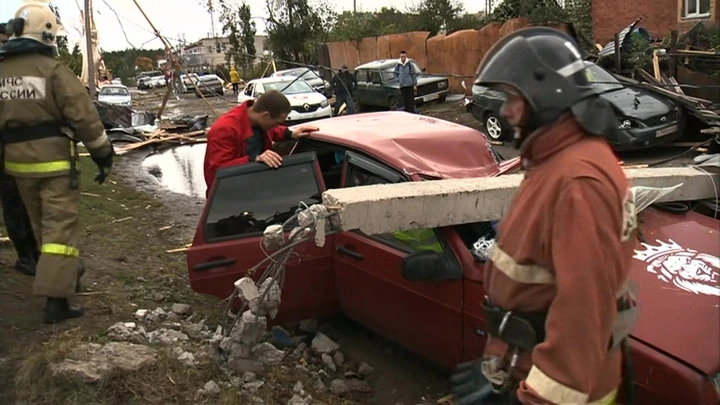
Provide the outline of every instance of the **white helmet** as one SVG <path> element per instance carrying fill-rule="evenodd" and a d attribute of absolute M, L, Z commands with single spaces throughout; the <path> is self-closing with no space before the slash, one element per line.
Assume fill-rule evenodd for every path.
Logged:
<path fill-rule="evenodd" d="M 24 0 L 22 4 L 15 13 L 15 17 L 12 23 L 12 39 L 21 38 L 28 38 L 49 46 L 56 46 L 57 35 L 64 35 L 62 25 L 57 16 L 49 6 L 48 1 Z"/>

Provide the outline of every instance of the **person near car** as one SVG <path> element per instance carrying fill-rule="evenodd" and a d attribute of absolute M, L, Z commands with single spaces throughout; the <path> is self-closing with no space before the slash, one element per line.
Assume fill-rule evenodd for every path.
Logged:
<path fill-rule="evenodd" d="M 339 112 L 340 108 L 344 103 L 346 114 L 355 114 L 355 108 L 353 100 L 353 92 L 357 85 L 357 81 L 354 75 L 348 71 L 347 65 L 343 64 L 337 74 L 333 74 L 330 84 L 335 95 L 335 104 L 333 114 L 335 117 Z"/>
<path fill-rule="evenodd" d="M 79 257 L 80 225 L 78 219 L 80 193 L 77 174 L 77 141 L 82 141 L 101 172 L 96 179 L 101 184 L 110 172 L 114 152 L 98 113 L 83 84 L 71 70 L 56 58 L 56 38 L 62 27 L 57 17 L 46 3 L 28 3 L 18 7 L 13 20 L 9 42 L 0 49 L 0 134 L 4 150 L 3 163 L 5 172 L 14 178 L 30 219 L 40 250 L 33 290 L 35 295 L 47 298 L 45 323 L 55 323 L 82 316 L 84 312 L 78 295 L 82 264 Z"/>
<path fill-rule="evenodd" d="M 0 202 L 2 206 L 2 213 L 8 236 L 9 237 L 16 252 L 17 257 L 14 268 L 25 275 L 34 276 L 36 272 L 37 261 L 40 255 L 38 246 L 30 221 L 27 211 L 19 193 L 15 180 L 3 170 L 0 170 Z M 0 24 L 0 47 L 7 43 L 8 39 L 7 24 Z M 2 151 L 0 148 L 0 159 L 2 159 Z M 2 61 L 2 56 L 0 56 L 0 64 Z"/>
<path fill-rule="evenodd" d="M 402 50 L 397 64 L 394 69 L 394 75 L 398 80 L 403 104 L 405 112 L 415 113 L 415 104 L 414 100 L 417 89 L 417 85 L 418 75 L 415 71 L 412 63 L 407 57 L 406 51 Z"/>
<path fill-rule="evenodd" d="M 278 168 L 282 163 L 282 157 L 270 148 L 274 142 L 302 138 L 319 129 L 312 125 L 302 125 L 292 130 L 282 124 L 286 121 L 287 117 L 291 110 L 291 104 L 284 94 L 276 90 L 271 90 L 264 93 L 254 100 L 249 100 L 234 108 L 222 116 L 213 124 L 208 132 L 206 151 L 204 161 L 204 174 L 208 195 L 215 180 L 217 171 L 221 168 L 253 162 L 261 162 L 273 168 Z"/>
<path fill-rule="evenodd" d="M 235 94 L 236 96 L 239 92 L 240 75 L 239 74 L 236 70 L 234 66 L 231 66 L 229 74 L 230 75 L 230 79 L 232 86 L 234 96 Z"/>
<path fill-rule="evenodd" d="M 485 267 L 484 280 L 487 296 L 483 304 L 486 313 L 488 338 L 482 360 L 461 364 L 453 377 L 454 391 L 460 403 L 472 403 L 485 395 L 501 397 L 510 403 L 531 404 L 613 404 L 620 386 L 623 364 L 623 353 L 627 353 L 627 337 L 637 314 L 635 285 L 627 280 L 637 240 L 637 220 L 628 181 L 606 138 L 620 126 L 612 106 L 589 87 L 578 44 L 565 33 L 545 26 L 518 30 L 500 40 L 486 55 L 481 63 L 477 84 L 508 94 L 500 114 L 516 129 L 515 144 L 519 149 L 526 173 L 507 214 L 500 223 L 498 236 Z M 485 398 L 489 404 L 498 398 Z"/>

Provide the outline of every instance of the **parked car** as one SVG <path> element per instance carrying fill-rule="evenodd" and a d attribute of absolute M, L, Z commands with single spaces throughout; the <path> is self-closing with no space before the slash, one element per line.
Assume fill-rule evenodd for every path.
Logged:
<path fill-rule="evenodd" d="M 192 87 L 196 95 L 196 97 L 201 98 L 201 92 L 205 96 L 221 96 L 225 94 L 224 81 L 218 76 L 213 74 L 198 76 L 197 88 Z"/>
<path fill-rule="evenodd" d="M 127 87 L 122 85 L 113 85 L 106 85 L 101 88 L 98 94 L 97 98 L 99 102 L 116 105 L 128 106 L 129 108 L 132 104 L 131 97 Z"/>
<path fill-rule="evenodd" d="M 328 81 L 323 79 L 319 72 L 306 68 L 294 68 L 292 69 L 282 70 L 274 72 L 271 77 L 299 77 L 304 80 L 316 91 L 322 94 L 328 99 L 332 97 L 333 95 L 332 89 Z"/>
<path fill-rule="evenodd" d="M 198 75 L 194 73 L 189 73 L 191 74 L 183 74 L 180 76 L 182 81 L 185 88 L 185 93 L 189 93 L 194 92 L 195 85 L 192 83 L 198 84 L 199 80 L 199 76 Z"/>
<path fill-rule="evenodd" d="M 290 76 L 282 76 L 280 77 L 270 77 L 252 80 L 247 83 L 243 91 L 239 94 L 237 99 L 239 103 L 249 100 L 254 99 L 264 92 L 271 90 L 276 90 L 280 91 L 287 97 L 291 104 L 292 109 L 287 119 L 288 125 L 301 123 L 332 117 L 332 109 L 326 96 L 312 89 L 308 83 L 303 79 Z"/>
<path fill-rule="evenodd" d="M 186 258 L 192 290 L 225 299 L 234 292 L 234 282 L 266 257 L 260 242 L 267 224 L 281 224 L 293 214 L 300 201 L 309 205 L 321 201 L 321 195 L 326 189 L 449 178 L 497 177 L 518 167 L 519 158 L 499 162 L 482 132 L 436 118 L 427 120 L 408 113 L 382 112 L 329 118 L 323 121 L 318 130 L 292 148 L 279 143 L 274 150 L 288 150 L 279 169 L 271 169 L 259 162 L 220 169 L 208 197 Z M 383 336 L 448 369 L 461 362 L 479 358 L 487 339 L 486 319 L 481 304 L 486 293 L 482 280 L 484 264 L 472 252 L 474 242 L 495 236 L 491 223 L 484 222 L 444 227 L 432 230 L 444 250 L 435 255 L 415 251 L 390 234 L 368 235 L 356 230 L 327 235 L 323 248 L 311 243 L 300 245 L 295 252 L 302 260 L 291 260 L 287 265 L 279 314 L 273 322 L 281 323 L 342 313 Z M 720 223 L 711 212 L 667 210 L 655 205 L 642 210 L 639 219 L 647 244 L 637 250 L 630 273 L 639 286 L 640 319 L 630 336 L 637 404 L 717 404 L 720 399 L 720 307 L 718 303 L 720 272 Z M 426 268 L 436 268 L 442 281 L 411 281 L 406 276 L 415 262 Z"/>
<path fill-rule="evenodd" d="M 641 88 L 626 86 L 609 73 L 594 63 L 586 61 L 585 72 L 594 89 L 600 93 L 602 97 L 611 102 L 622 112 L 620 118 L 622 132 L 627 135 L 624 139 L 609 139 L 616 151 L 624 151 L 645 148 L 672 141 L 682 136 L 684 128 L 683 109 L 672 100 Z M 466 108 L 475 118 L 482 122 L 489 137 L 494 140 L 501 141 L 511 137 L 512 130 L 500 115 L 500 110 L 505 100 L 505 93 L 475 84 L 472 88 L 472 97 Z"/>
<path fill-rule="evenodd" d="M 138 78 L 136 83 L 137 85 L 138 90 L 146 90 L 152 88 L 152 77 L 142 77 Z"/>
<path fill-rule="evenodd" d="M 167 83 L 164 75 L 159 75 L 161 76 L 155 76 L 151 77 L 151 80 L 149 84 L 151 88 L 156 88 L 167 87 Z"/>
<path fill-rule="evenodd" d="M 359 106 L 372 106 L 396 110 L 402 107 L 402 98 L 400 92 L 398 79 L 394 75 L 394 68 L 397 63 L 397 59 L 384 59 L 366 63 L 355 68 L 355 76 L 358 82 L 354 94 L 355 104 Z M 418 76 L 418 90 L 415 96 L 415 104 L 419 105 L 433 101 L 444 102 L 449 92 L 448 78 L 443 76 L 425 74 L 414 60 L 409 60 Z"/>

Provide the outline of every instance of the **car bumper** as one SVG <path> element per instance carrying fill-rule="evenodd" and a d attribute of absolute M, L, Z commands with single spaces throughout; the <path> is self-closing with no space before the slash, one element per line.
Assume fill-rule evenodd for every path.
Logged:
<path fill-rule="evenodd" d="M 420 104 L 435 101 L 446 97 L 449 93 L 449 89 L 445 89 L 437 92 L 435 92 L 421 96 L 415 96 L 414 100 L 416 104 Z"/>
<path fill-rule="evenodd" d="M 670 142 L 676 140 L 682 136 L 683 132 L 683 128 L 682 121 L 677 121 L 673 123 L 650 127 L 637 128 L 633 128 L 626 130 L 621 130 L 627 135 L 624 139 L 616 140 L 611 143 L 616 151 L 630 151 L 643 149 Z"/>
<path fill-rule="evenodd" d="M 332 115 L 332 108 L 329 104 L 327 107 L 317 109 L 316 111 L 305 113 L 300 113 L 296 111 L 291 111 L 287 118 L 286 123 L 289 125 L 293 125 L 325 118 L 330 118 Z"/>

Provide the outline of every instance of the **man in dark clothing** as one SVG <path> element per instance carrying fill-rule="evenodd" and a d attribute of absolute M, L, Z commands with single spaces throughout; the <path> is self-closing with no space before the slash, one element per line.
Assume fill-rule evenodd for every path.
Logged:
<path fill-rule="evenodd" d="M 337 116 L 341 106 L 345 103 L 346 109 L 346 114 L 355 114 L 355 108 L 352 95 L 354 90 L 357 85 L 357 81 L 354 75 L 349 72 L 346 65 L 342 65 L 340 70 L 337 75 L 333 75 L 330 83 L 335 94 L 335 103 L 333 115 Z"/>
<path fill-rule="evenodd" d="M 302 125 L 292 130 L 283 125 L 291 109 L 291 105 L 288 99 L 281 92 L 273 90 L 264 93 L 255 100 L 247 101 L 231 110 L 220 118 L 213 124 L 208 133 L 204 165 L 204 173 L 207 186 L 206 196 L 210 192 L 218 170 L 225 167 L 245 164 L 249 162 L 261 162 L 273 168 L 279 168 L 282 163 L 282 157 L 271 149 L 272 143 L 285 140 L 298 139 L 308 136 L 310 132 L 317 131 L 317 127 L 310 125 Z"/>
<path fill-rule="evenodd" d="M 398 79 L 404 110 L 410 113 L 415 113 L 415 104 L 414 100 L 417 89 L 417 73 L 414 69 L 414 64 L 407 57 L 406 51 L 400 51 L 400 58 L 394 69 L 394 76 Z"/>
<path fill-rule="evenodd" d="M 34 276 L 36 272 L 36 267 L 39 256 L 39 250 L 25 206 L 19 194 L 16 183 L 12 177 L 6 174 L 4 170 L 0 170 L 0 201 L 2 205 L 2 213 L 8 236 L 12 242 L 18 256 L 15 265 L 15 269 L 26 275 Z M 8 40 L 9 35 L 6 31 L 6 24 L 0 24 L 0 46 L 4 45 Z"/>

